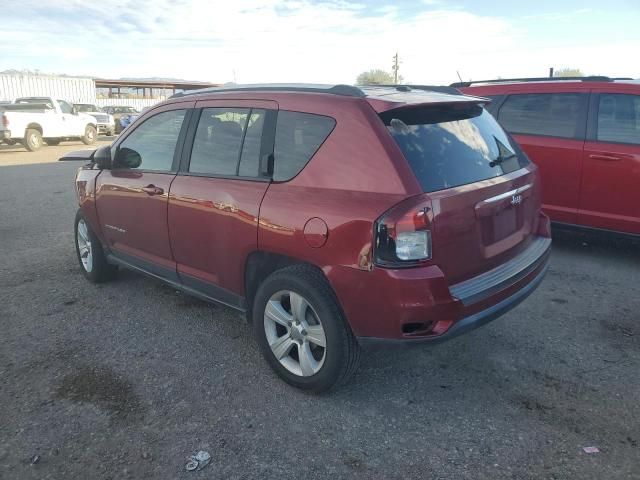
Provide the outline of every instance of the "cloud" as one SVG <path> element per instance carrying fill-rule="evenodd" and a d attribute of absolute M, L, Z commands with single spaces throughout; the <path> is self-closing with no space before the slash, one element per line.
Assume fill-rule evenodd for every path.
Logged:
<path fill-rule="evenodd" d="M 303 82 L 352 83 L 360 72 L 374 68 L 390 69 L 392 56 L 398 51 L 402 62 L 400 72 L 407 81 L 418 83 L 446 83 L 456 80 L 456 69 L 467 78 L 539 74 L 552 65 L 573 65 L 587 70 L 588 46 L 575 45 L 563 53 L 567 56 L 550 63 L 562 49 L 549 50 L 548 45 L 532 46 L 531 33 L 512 19 L 470 12 L 443 1 L 429 0 L 409 5 L 397 2 L 371 7 L 362 2 L 342 0 L 246 0 L 233 2 L 201 0 L 181 0 L 86 2 L 75 0 L 58 0 L 46 6 L 35 0 L 11 1 L 3 7 L 3 37 L 13 41 L 0 43 L 0 68 L 33 68 L 71 74 L 86 74 L 104 77 L 174 77 L 224 82 L 236 79 L 240 82 Z M 640 46 L 630 41 L 629 48 Z"/>

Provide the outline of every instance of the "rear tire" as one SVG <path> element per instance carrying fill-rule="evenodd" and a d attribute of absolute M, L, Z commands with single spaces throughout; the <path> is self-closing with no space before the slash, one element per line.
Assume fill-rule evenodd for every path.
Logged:
<path fill-rule="evenodd" d="M 29 151 L 33 152 L 38 150 L 42 147 L 43 143 L 42 136 L 38 130 L 34 129 L 27 129 L 25 133 L 24 144 L 25 148 Z"/>
<path fill-rule="evenodd" d="M 311 266 L 296 265 L 272 273 L 260 286 L 254 300 L 252 319 L 254 336 L 264 356 L 271 367 L 284 381 L 298 388 L 319 393 L 346 382 L 358 368 L 360 356 L 360 347 L 343 315 L 334 293 L 324 276 Z"/>
<path fill-rule="evenodd" d="M 85 133 L 83 137 L 81 137 L 82 142 L 87 145 L 90 145 L 96 142 L 97 133 L 96 128 L 90 125 L 87 125 L 85 129 Z"/>
<path fill-rule="evenodd" d="M 45 140 L 48 146 L 56 146 L 60 144 L 61 140 L 59 139 L 51 139 L 51 138 Z"/>
<path fill-rule="evenodd" d="M 117 267 L 108 263 L 101 243 L 86 220 L 81 210 L 78 210 L 75 220 L 74 237 L 77 257 L 82 271 L 85 277 L 93 283 L 102 283 L 114 279 L 117 273 Z"/>

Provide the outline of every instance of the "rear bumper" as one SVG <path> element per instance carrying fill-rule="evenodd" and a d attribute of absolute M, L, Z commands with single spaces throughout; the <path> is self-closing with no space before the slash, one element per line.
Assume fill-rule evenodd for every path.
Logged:
<path fill-rule="evenodd" d="M 535 270 L 544 262 L 551 245 L 551 238 L 536 237 L 525 251 L 513 259 L 491 270 L 466 281 L 450 286 L 450 293 L 465 305 L 471 305 L 484 300 L 518 282 Z"/>
<path fill-rule="evenodd" d="M 429 343 L 434 344 L 449 340 L 484 325 L 501 316 L 517 306 L 531 294 L 539 285 L 542 281 L 548 269 L 548 265 L 546 261 L 540 270 L 536 273 L 534 278 L 525 286 L 500 302 L 488 308 L 459 320 L 455 323 L 443 334 L 425 337 L 394 339 L 371 337 L 358 337 L 358 342 L 363 346 L 402 346 L 419 345 Z"/>
<path fill-rule="evenodd" d="M 526 249 L 510 261 L 471 279 L 454 285 L 449 284 L 444 273 L 435 265 L 419 268 L 398 270 L 375 268 L 371 272 L 352 269 L 332 269 L 326 273 L 339 299 L 354 334 L 362 344 L 386 342 L 426 343 L 443 341 L 487 323 L 514 307 L 528 296 L 537 286 L 544 276 L 550 256 L 551 239 L 545 235 L 535 237 Z"/>

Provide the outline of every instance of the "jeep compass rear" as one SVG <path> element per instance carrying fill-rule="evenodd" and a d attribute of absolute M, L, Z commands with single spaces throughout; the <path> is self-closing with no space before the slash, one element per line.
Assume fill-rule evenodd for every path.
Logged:
<path fill-rule="evenodd" d="M 487 99 L 462 95 L 455 90 L 303 85 L 266 85 L 209 89 L 179 95 L 147 111 L 109 147 L 96 150 L 89 165 L 79 170 L 76 182 L 80 208 L 76 217 L 76 247 L 82 272 L 92 281 L 112 279 L 118 265 L 144 273 L 196 296 L 245 312 L 266 360 L 282 379 L 299 388 L 320 392 L 346 380 L 357 368 L 361 345 L 373 343 L 425 343 L 445 340 L 492 320 L 517 305 L 542 281 L 551 245 L 549 221 L 541 212 L 537 169 L 483 107 Z"/>

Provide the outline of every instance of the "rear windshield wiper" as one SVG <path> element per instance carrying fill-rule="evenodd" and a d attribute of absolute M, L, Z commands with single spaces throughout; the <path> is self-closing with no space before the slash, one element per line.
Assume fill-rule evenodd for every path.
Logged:
<path fill-rule="evenodd" d="M 499 165 L 506 161 L 510 160 L 518 156 L 515 152 L 510 154 L 505 156 L 500 155 L 494 160 L 489 163 L 490 167 L 494 167 Z"/>
<path fill-rule="evenodd" d="M 505 145 L 499 139 L 494 136 L 494 140 L 498 149 L 498 157 L 489 163 L 490 167 L 494 167 L 518 156 L 517 154 L 510 149 Z"/>

